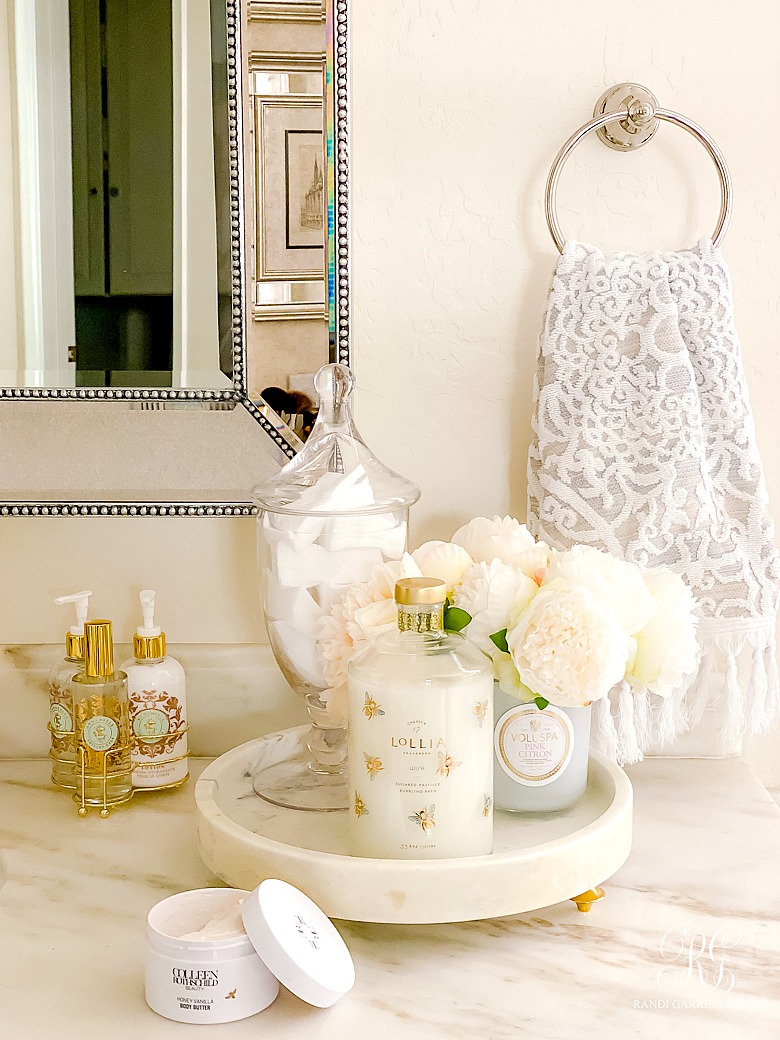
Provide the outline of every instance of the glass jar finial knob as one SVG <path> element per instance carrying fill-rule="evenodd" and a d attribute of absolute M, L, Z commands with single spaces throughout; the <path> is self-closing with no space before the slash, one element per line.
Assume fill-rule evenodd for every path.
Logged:
<path fill-rule="evenodd" d="M 345 418 L 345 408 L 350 400 L 354 389 L 355 379 L 350 369 L 342 364 L 334 363 L 321 367 L 315 377 L 314 383 L 320 402 L 320 416 L 325 423 L 332 424 L 341 424 Z"/>

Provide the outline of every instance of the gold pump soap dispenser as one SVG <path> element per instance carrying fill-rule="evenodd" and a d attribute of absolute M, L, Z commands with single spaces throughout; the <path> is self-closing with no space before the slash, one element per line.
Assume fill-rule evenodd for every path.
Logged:
<path fill-rule="evenodd" d="M 75 798 L 79 805 L 79 815 L 86 815 L 88 806 L 100 806 L 100 816 L 108 816 L 110 806 L 125 802 L 132 796 L 130 732 L 127 675 L 122 671 L 114 671 L 112 628 L 110 620 L 93 620 L 84 623 L 84 670 L 73 677 L 71 687 L 74 711 L 77 764 L 77 788 Z"/>
<path fill-rule="evenodd" d="M 50 700 L 49 727 L 51 738 L 50 756 L 52 760 L 51 780 L 55 785 L 68 789 L 76 789 L 76 754 L 73 705 L 71 690 L 71 679 L 83 669 L 83 646 L 84 626 L 87 616 L 91 591 L 83 591 L 55 598 L 55 604 L 73 603 L 76 611 L 76 624 L 71 626 L 66 636 L 66 651 L 64 659 L 53 667 L 49 676 L 49 696 Z"/>
<path fill-rule="evenodd" d="M 157 790 L 172 788 L 184 783 L 188 777 L 188 752 L 185 673 L 181 664 L 166 652 L 166 637 L 160 626 L 155 624 L 155 590 L 145 589 L 138 594 L 144 619 L 134 635 L 134 656 L 123 663 L 122 670 L 127 673 L 132 743 L 133 786 L 138 789 Z"/>

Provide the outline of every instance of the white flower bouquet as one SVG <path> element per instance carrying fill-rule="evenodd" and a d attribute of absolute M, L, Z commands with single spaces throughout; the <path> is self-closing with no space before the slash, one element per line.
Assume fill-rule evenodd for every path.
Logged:
<path fill-rule="evenodd" d="M 645 570 L 589 546 L 578 546 L 560 553 L 535 539 L 514 517 L 476 518 L 457 531 L 451 542 L 429 541 L 399 562 L 380 565 L 367 582 L 350 588 L 318 623 L 317 646 L 330 687 L 324 696 L 332 716 L 346 716 L 346 671 L 350 657 L 376 635 L 395 627 L 394 583 L 400 577 L 423 576 L 439 578 L 447 584 L 449 600 L 444 627 L 460 632 L 493 660 L 495 677 L 503 691 L 519 700 L 574 708 L 605 699 L 613 688 L 648 692 L 667 699 L 697 668 L 696 601 L 681 577 L 666 568 Z"/>

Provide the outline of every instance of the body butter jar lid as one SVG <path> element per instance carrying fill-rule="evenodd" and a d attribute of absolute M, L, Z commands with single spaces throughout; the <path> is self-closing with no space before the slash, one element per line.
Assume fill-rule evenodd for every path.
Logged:
<path fill-rule="evenodd" d="M 332 922 L 314 902 L 293 886 L 276 878 L 264 881 L 244 899 L 241 914 L 248 936 L 259 956 L 276 978 L 296 996 L 316 1007 L 330 1007 L 353 987 L 355 980 L 354 964 L 346 944 Z"/>

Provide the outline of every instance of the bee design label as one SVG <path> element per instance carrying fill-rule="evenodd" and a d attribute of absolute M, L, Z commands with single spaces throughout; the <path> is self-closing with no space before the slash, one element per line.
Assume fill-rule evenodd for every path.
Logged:
<path fill-rule="evenodd" d="M 348 825 L 352 854 L 376 857 L 419 859 L 488 854 L 492 847 L 492 675 L 457 676 L 457 682 L 442 682 L 430 688 L 421 680 L 396 678 L 390 686 L 361 679 L 350 687 L 349 755 L 351 808 Z"/>

